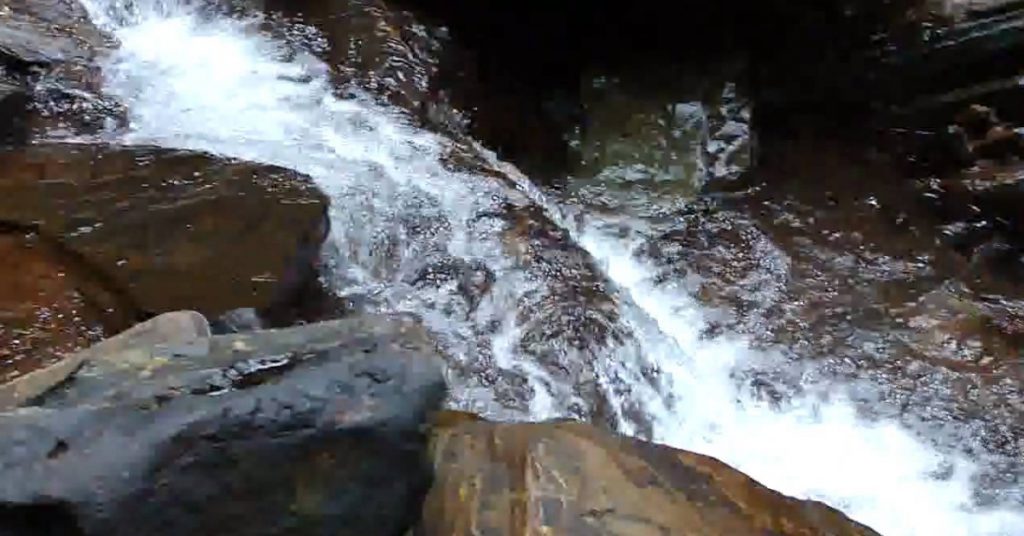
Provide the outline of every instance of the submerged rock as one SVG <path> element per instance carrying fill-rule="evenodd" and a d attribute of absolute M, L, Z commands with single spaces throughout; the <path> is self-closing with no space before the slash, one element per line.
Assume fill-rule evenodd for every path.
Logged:
<path fill-rule="evenodd" d="M 98 356 L 76 378 L 37 407 L 0 414 L 0 521 L 4 534 L 175 534 L 403 534 L 414 522 L 430 479 L 423 431 L 428 412 L 437 410 L 446 390 L 438 360 L 416 324 L 399 318 L 362 317 L 281 331 L 207 338 L 208 349 L 183 352 L 160 346 L 135 345 Z"/>
<path fill-rule="evenodd" d="M 749 534 L 865 536 L 878 534 L 822 503 L 794 499 L 768 489 L 738 471 L 712 458 L 609 434 L 578 423 L 498 424 L 468 422 L 437 431 L 432 451 L 437 477 L 425 503 L 419 534 L 423 536 L 443 536 L 486 533 L 505 534 L 732 535 Z"/>
<path fill-rule="evenodd" d="M 314 274 L 320 247 L 327 233 L 327 200 L 306 177 L 292 171 L 194 153 L 154 148 L 50 144 L 0 151 L 0 212 L 4 218 L 57 240 L 119 287 L 147 314 L 190 308 L 211 316 L 241 307 L 253 307 L 262 311 L 285 305 Z"/>

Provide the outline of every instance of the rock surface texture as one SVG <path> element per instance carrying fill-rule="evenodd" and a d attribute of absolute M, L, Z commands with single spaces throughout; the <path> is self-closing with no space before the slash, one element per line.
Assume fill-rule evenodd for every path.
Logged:
<path fill-rule="evenodd" d="M 0 233 L 0 384 L 36 368 L 47 365 L 96 341 L 104 335 L 106 328 L 121 324 L 131 315 L 132 305 L 110 290 L 100 275 L 90 271 L 57 245 L 37 235 L 25 232 Z"/>
<path fill-rule="evenodd" d="M 438 361 L 419 326 L 402 318 L 362 317 L 275 332 L 216 337 L 188 344 L 112 346 L 113 352 L 93 357 L 74 380 L 44 399 L 41 406 L 0 414 L 0 535 L 232 534 L 403 534 L 413 523 L 430 480 L 423 425 L 429 412 L 437 409 L 446 391 Z"/>
<path fill-rule="evenodd" d="M 84 7 L 75 0 L 0 0 L 0 104 L 13 120 L 15 132 L 0 137 L 0 142 L 23 142 L 34 134 L 94 132 L 111 125 L 123 124 L 124 108 L 116 101 L 103 95 L 98 61 L 113 44 L 113 40 L 92 23 Z M 11 103 L 2 86 L 8 86 L 24 97 Z"/>
<path fill-rule="evenodd" d="M 856 523 L 824 504 L 787 497 L 764 487 L 748 477 L 713 458 L 612 435 L 578 423 L 498 424 L 470 422 L 437 431 L 433 451 L 437 479 L 427 499 L 420 534 L 426 536 L 485 534 L 525 535 L 529 534 L 618 535 L 810 535 L 859 536 L 876 535 L 874 531 Z"/>
<path fill-rule="evenodd" d="M 141 311 L 152 314 L 190 308 L 212 317 L 240 306 L 264 310 L 282 304 L 314 275 L 319 249 L 327 234 L 326 197 L 304 176 L 288 170 L 213 157 L 208 155 L 155 148 L 49 144 L 0 152 L 0 214 L 6 220 L 53 238 L 133 299 Z"/>

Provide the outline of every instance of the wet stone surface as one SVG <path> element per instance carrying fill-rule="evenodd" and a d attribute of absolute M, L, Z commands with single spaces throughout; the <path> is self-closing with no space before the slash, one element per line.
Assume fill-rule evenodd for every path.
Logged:
<path fill-rule="evenodd" d="M 0 234 L 0 340 L 0 383 L 4 383 L 31 371 L 51 364 L 96 341 L 104 335 L 105 324 L 108 329 L 115 327 L 117 315 L 130 315 L 130 304 L 119 303 L 118 296 L 105 289 L 100 281 L 49 242 L 31 234 L 9 232 Z"/>
<path fill-rule="evenodd" d="M 775 493 L 721 462 L 704 456 L 623 438 L 576 423 L 500 424 L 456 421 L 435 431 L 432 453 L 437 477 L 425 504 L 419 534 L 426 536 L 457 535 L 496 532 L 627 535 L 690 534 L 731 536 L 741 534 L 792 534 L 875 535 L 874 531 L 817 502 L 801 501 Z"/>
<path fill-rule="evenodd" d="M 63 135 L 95 134 L 100 131 L 125 126 L 125 110 L 121 104 L 103 94 L 101 86 L 102 76 L 98 63 L 115 42 L 93 24 L 83 6 L 75 0 L 4 0 L 0 5 L 0 68 L 17 75 L 27 96 L 17 111 L 22 116 L 21 135 L 13 140 L 23 142 L 29 137 L 49 137 Z"/>
<path fill-rule="evenodd" d="M 122 147 L 102 145 L 48 144 L 0 152 L 0 211 L 8 221 L 38 229 L 44 235 L 53 237 L 127 295 L 141 312 L 152 314 L 180 309 L 193 309 L 212 316 L 240 307 L 253 307 L 263 312 L 288 305 L 310 280 L 315 280 L 319 249 L 327 233 L 327 200 L 306 177 L 287 170 L 193 153 L 148 147 Z"/>
<path fill-rule="evenodd" d="M 206 338 L 204 347 L 190 353 L 144 344 L 144 339 L 89 360 L 76 377 L 40 402 L 42 406 L 0 413 L 1 449 L 0 523 L 6 534 L 66 534 L 70 535 L 215 533 L 220 534 L 403 534 L 414 522 L 430 480 L 424 429 L 428 413 L 438 409 L 446 391 L 439 361 L 422 329 L 407 318 L 363 317 L 272 332 Z"/>

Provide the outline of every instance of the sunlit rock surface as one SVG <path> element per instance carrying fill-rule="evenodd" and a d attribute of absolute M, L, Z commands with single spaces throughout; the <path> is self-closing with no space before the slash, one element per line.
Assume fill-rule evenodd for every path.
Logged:
<path fill-rule="evenodd" d="M 820 503 L 793 499 L 770 490 L 732 468 L 712 458 L 613 435 L 581 424 L 495 424 L 470 422 L 435 431 L 432 450 L 436 474 L 434 486 L 427 497 L 419 534 L 426 536 L 467 535 L 485 533 L 503 534 L 658 535 L 714 535 L 729 536 L 745 534 L 866 536 L 878 534 Z"/>

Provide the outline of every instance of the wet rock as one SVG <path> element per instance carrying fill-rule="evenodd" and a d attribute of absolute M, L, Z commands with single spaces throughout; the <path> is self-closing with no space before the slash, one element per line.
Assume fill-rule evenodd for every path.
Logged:
<path fill-rule="evenodd" d="M 92 365 L 97 361 L 120 366 L 132 365 L 132 361 L 123 357 L 140 348 L 176 355 L 191 355 L 207 352 L 209 347 L 210 328 L 205 318 L 197 312 L 178 311 L 160 315 L 80 351 L 62 356 L 60 360 L 49 366 L 31 372 L 6 383 L 0 384 L 0 411 L 6 411 L 34 401 L 66 381 L 84 365 Z"/>
<path fill-rule="evenodd" d="M 7 232 L 0 235 L 0 383 L 4 383 L 34 370 L 51 364 L 101 338 L 107 329 L 113 329 L 131 317 L 133 307 L 117 290 L 109 287 L 102 277 L 51 241 L 30 233 Z"/>
<path fill-rule="evenodd" d="M 904 87 L 892 87 L 892 92 L 913 108 L 923 109 L 995 99 L 1005 102 L 1019 101 L 1018 66 L 1013 59 L 1024 47 L 1021 30 L 1024 25 L 1024 10 L 1019 2 L 951 2 L 961 8 L 973 3 L 970 8 L 957 9 L 931 24 L 925 25 L 915 37 L 899 47 L 891 47 L 882 55 L 889 69 L 883 77 L 892 85 L 902 83 Z"/>
<path fill-rule="evenodd" d="M 953 119 L 955 124 L 948 129 L 949 133 L 956 135 L 962 147 L 948 147 L 949 152 L 965 152 L 969 157 L 960 159 L 958 168 L 967 168 L 981 161 L 996 161 L 1003 162 L 1024 157 L 1024 135 L 1011 124 L 1001 121 L 992 107 L 978 104 L 971 104 L 955 115 Z M 947 174 L 957 169 L 940 170 L 940 174 Z"/>
<path fill-rule="evenodd" d="M 400 9 L 382 0 L 338 0 L 307 2 L 283 2 L 279 0 L 265 0 L 265 8 L 314 26 L 322 32 L 328 43 L 321 55 L 339 79 L 339 84 L 369 91 L 404 109 L 416 112 L 427 103 L 431 78 L 436 70 L 436 54 L 441 45 L 432 29 L 422 24 L 409 12 Z"/>
<path fill-rule="evenodd" d="M 432 448 L 436 479 L 424 505 L 423 518 L 417 534 L 431 536 L 486 533 L 629 534 L 727 535 L 750 534 L 809 535 L 873 535 L 877 533 L 819 502 L 796 500 L 773 491 L 713 458 L 605 433 L 585 425 L 573 423 L 521 424 L 466 423 L 437 431 Z"/>
<path fill-rule="evenodd" d="M 47 66 L 61 62 L 92 59 L 98 50 L 109 44 L 107 39 L 92 23 L 83 6 L 74 0 L 1 0 L 0 5 L 0 60 L 8 64 L 27 66 Z"/>
<path fill-rule="evenodd" d="M 988 286 L 989 291 L 1024 296 L 1024 279 L 1019 276 L 1020 269 L 1012 268 L 1015 262 L 1012 253 L 1024 247 L 1024 218 L 1019 208 L 1024 201 L 1024 166 L 1015 159 L 1007 161 L 979 160 L 971 169 L 951 171 L 942 178 L 922 182 L 924 194 L 943 225 L 944 241 L 954 247 L 963 258 L 969 260 L 973 277 L 978 275 L 997 286 Z M 1000 289 L 999 280 L 1004 283 Z"/>
<path fill-rule="evenodd" d="M 126 293 L 142 311 L 151 314 L 190 308 L 212 317 L 240 307 L 252 307 L 263 312 L 286 306 L 310 279 L 315 279 L 319 248 L 327 233 L 326 200 L 307 177 L 283 169 L 212 157 L 208 155 L 154 148 L 51 144 L 0 152 L 0 212 L 9 220 L 35 229 L 60 241 Z"/>
<path fill-rule="evenodd" d="M 28 125 L 29 105 L 30 101 L 27 88 L 19 78 L 6 74 L 0 67 L 0 116 L 6 118 L 0 126 L 0 145 L 16 144 L 23 144 L 27 141 L 29 129 Z"/>
<path fill-rule="evenodd" d="M 956 124 L 962 128 L 967 136 L 975 139 L 984 137 L 987 132 L 999 123 L 994 110 L 989 107 L 977 104 L 972 104 L 955 116 L 954 120 Z"/>
<path fill-rule="evenodd" d="M 706 104 L 706 128 L 703 141 L 702 151 L 704 172 L 707 180 L 734 180 L 749 169 L 754 160 L 754 144 L 750 127 L 752 112 L 752 104 L 737 93 L 737 89 L 735 83 L 726 83 L 719 97 L 710 105 Z"/>
<path fill-rule="evenodd" d="M 362 318 L 272 332 L 211 338 L 208 352 L 176 356 L 151 347 L 132 347 L 96 361 L 65 387 L 68 391 L 36 407 L 0 414 L 3 448 L 0 457 L 0 526 L 14 534 L 40 534 L 74 525 L 76 534 L 403 534 L 414 522 L 430 480 L 423 429 L 428 413 L 439 408 L 445 389 L 439 363 L 421 329 L 399 318 Z"/>
<path fill-rule="evenodd" d="M 614 428 L 616 417 L 607 411 L 610 393 L 603 391 L 598 382 L 599 360 L 612 348 L 629 340 L 628 328 L 619 321 L 619 302 L 608 281 L 589 254 L 573 240 L 568 231 L 553 223 L 538 206 L 529 205 L 510 209 L 506 216 L 509 224 L 504 233 L 506 252 L 520 261 L 526 279 L 522 284 L 524 289 L 516 305 L 516 316 L 518 336 L 517 352 L 534 360 L 558 384 L 570 386 L 572 391 L 560 396 L 576 401 L 568 406 L 569 412 L 577 418 L 606 424 Z"/>
<path fill-rule="evenodd" d="M 433 287 L 454 284 L 458 295 L 465 301 L 466 315 L 470 314 L 475 310 L 494 284 L 495 275 L 482 260 L 470 260 L 449 256 L 445 256 L 440 259 L 425 265 L 408 280 L 409 284 L 418 287 L 428 286 Z"/>
<path fill-rule="evenodd" d="M 672 230 L 648 239 L 636 253 L 651 259 L 658 268 L 653 283 L 674 285 L 692 293 L 707 305 L 731 311 L 735 320 L 745 323 L 747 328 L 757 328 L 764 320 L 771 305 L 778 300 L 789 278 L 789 258 L 751 218 L 741 212 L 695 202 L 691 207 L 675 216 Z"/>
<path fill-rule="evenodd" d="M 565 172 L 586 188 L 596 190 L 602 195 L 611 196 L 624 189 L 618 197 L 629 198 L 630 192 L 641 189 L 668 197 L 691 198 L 710 182 L 729 182 L 748 170 L 753 160 L 751 122 L 752 104 L 729 78 L 734 73 L 724 67 L 708 72 L 697 68 L 688 69 L 678 68 L 659 74 L 655 83 L 647 73 L 635 71 L 603 73 L 583 82 L 583 90 L 579 100 L 582 119 L 565 134 L 578 153 L 576 162 Z"/>
<path fill-rule="evenodd" d="M 259 330 L 263 328 L 263 322 L 259 317 L 258 312 L 252 308 L 240 308 L 226 312 L 218 318 L 211 321 L 211 327 L 216 333 L 221 334 L 239 333 Z"/>
<path fill-rule="evenodd" d="M 933 9 L 952 17 L 959 18 L 965 18 L 998 10 L 1007 7 L 1011 7 L 1019 2 L 1016 0 L 928 0 L 927 4 Z"/>
<path fill-rule="evenodd" d="M 963 374 L 1005 375 L 1018 378 L 1024 370 L 1015 364 L 1024 345 L 1024 312 L 1019 301 L 996 298 L 979 299 L 964 286 L 953 283 L 948 283 L 920 297 L 905 313 L 909 319 L 909 325 L 915 328 L 908 342 L 913 345 L 919 356 L 933 365 Z M 943 352 L 943 347 L 956 350 Z"/>
<path fill-rule="evenodd" d="M 93 24 L 83 6 L 75 0 L 1 0 L 0 5 L 0 66 L 23 76 L 31 98 L 31 131 L 39 133 L 61 130 L 74 133 L 88 133 L 125 123 L 125 110 L 117 101 L 102 94 L 100 71 L 95 61 L 112 45 L 112 38 L 101 31 Z"/>
<path fill-rule="evenodd" d="M 1024 156 L 1024 135 L 1016 129 L 1002 124 L 988 129 L 983 138 L 972 144 L 971 149 L 976 158 L 994 160 L 1004 160 L 1014 157 L 1020 158 Z"/>

